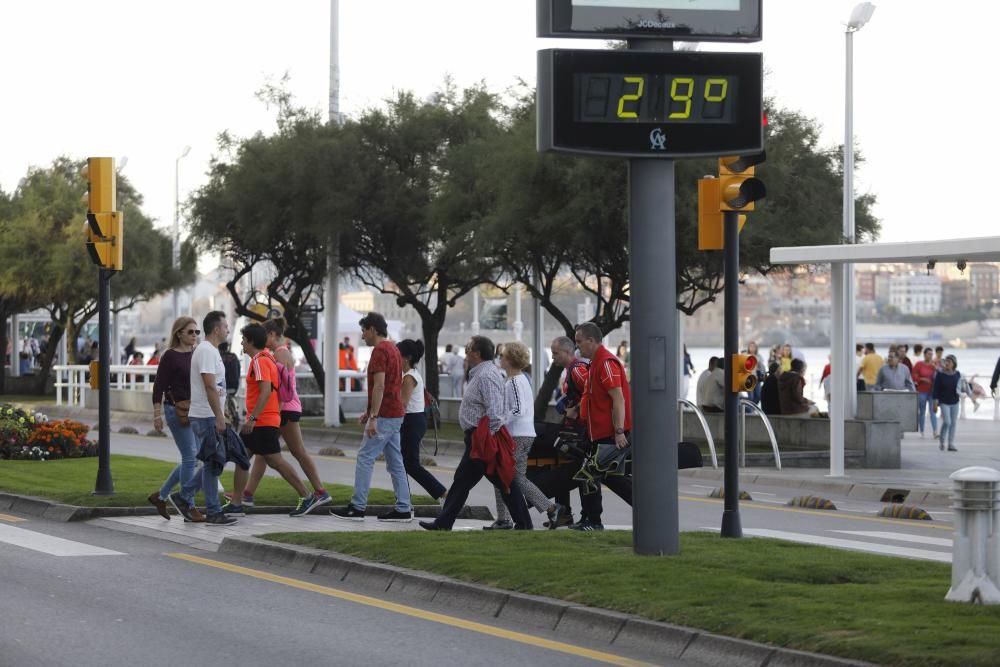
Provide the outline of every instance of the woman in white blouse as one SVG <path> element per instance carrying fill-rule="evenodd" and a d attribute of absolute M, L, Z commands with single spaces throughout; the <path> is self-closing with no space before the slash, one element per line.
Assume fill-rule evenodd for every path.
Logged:
<path fill-rule="evenodd" d="M 425 409 L 424 381 L 417 367 L 424 354 L 424 347 L 421 341 L 406 339 L 396 344 L 401 356 L 403 375 L 401 390 L 401 399 L 406 408 L 406 412 L 400 433 L 401 448 L 406 473 L 424 488 L 434 499 L 441 500 L 446 496 L 446 489 L 433 475 L 422 466 L 420 459 L 420 445 L 427 428 L 427 421 Z"/>
<path fill-rule="evenodd" d="M 529 507 L 534 507 L 537 511 L 546 513 L 549 520 L 549 528 L 554 529 L 568 512 L 567 508 L 557 503 L 550 502 L 544 493 L 526 477 L 527 458 L 535 437 L 533 405 L 533 393 L 527 377 L 523 372 L 530 362 L 528 348 L 521 342 L 506 343 L 500 355 L 500 366 L 508 375 L 504 385 L 505 413 L 505 425 L 516 443 L 515 460 L 516 475 L 514 483 L 518 485 Z M 483 529 L 513 529 L 513 523 L 508 510 L 498 491 L 496 491 L 497 521 Z"/>

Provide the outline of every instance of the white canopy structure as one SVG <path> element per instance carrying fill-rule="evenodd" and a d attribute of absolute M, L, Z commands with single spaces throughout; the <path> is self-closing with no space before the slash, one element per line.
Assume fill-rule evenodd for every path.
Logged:
<path fill-rule="evenodd" d="M 844 312 L 846 302 L 853 302 L 840 286 L 844 265 L 856 263 L 907 263 L 1000 261 L 1000 237 L 973 238 L 897 243 L 850 244 L 771 248 L 770 258 L 771 264 L 831 264 L 834 274 L 833 313 Z M 854 327 L 854 314 L 850 313 L 846 319 L 834 322 L 831 356 L 830 449 L 830 477 L 844 476 L 844 420 L 855 414 L 856 404 L 854 356 L 855 341 L 851 340 Z"/>

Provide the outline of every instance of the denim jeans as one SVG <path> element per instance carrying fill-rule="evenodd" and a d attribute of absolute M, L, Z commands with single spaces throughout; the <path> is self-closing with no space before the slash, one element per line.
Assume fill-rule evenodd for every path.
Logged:
<path fill-rule="evenodd" d="M 365 435 L 357 455 L 354 490 L 350 503 L 359 510 L 366 509 L 375 459 L 381 452 L 385 454 L 386 467 L 391 477 L 396 500 L 395 510 L 408 513 L 412 510 L 409 487 L 401 450 L 400 433 L 403 417 L 394 418 L 378 417 L 376 421 L 376 435 L 372 437 Z"/>
<path fill-rule="evenodd" d="M 424 412 L 406 414 L 403 421 L 400 436 L 404 467 L 408 475 L 423 487 L 433 498 L 438 499 L 446 492 L 445 487 L 428 471 L 421 465 L 420 454 L 420 445 L 427 428 L 427 418 Z"/>
<path fill-rule="evenodd" d="M 949 448 L 954 446 L 955 433 L 960 410 L 960 403 L 951 404 L 951 405 L 940 403 L 942 415 L 942 423 L 939 437 L 941 446 L 945 446 L 946 434 L 947 436 L 947 444 Z"/>
<path fill-rule="evenodd" d="M 918 394 L 918 424 L 920 433 L 924 433 L 925 427 L 925 413 L 929 412 L 932 429 L 932 433 L 937 433 L 938 429 L 937 416 L 933 409 L 933 398 L 931 392 L 922 392 Z"/>
<path fill-rule="evenodd" d="M 169 429 L 181 456 L 181 461 L 170 474 L 160 489 L 159 495 L 162 500 L 166 500 L 176 484 L 180 484 L 182 489 L 186 486 L 200 486 L 201 480 L 201 471 L 196 457 L 198 450 L 194 434 L 190 425 L 184 426 L 178 422 L 174 406 L 165 403 L 163 407 L 164 419 Z"/>
<path fill-rule="evenodd" d="M 222 511 L 218 497 L 218 477 L 202 465 L 200 479 L 194 479 L 190 485 L 182 486 L 181 497 L 192 506 L 194 505 L 194 497 L 199 487 L 204 494 L 206 514 L 215 514 Z M 196 454 L 206 438 L 216 438 L 215 423 L 215 416 L 205 418 L 191 418 L 191 427 L 196 445 Z"/>

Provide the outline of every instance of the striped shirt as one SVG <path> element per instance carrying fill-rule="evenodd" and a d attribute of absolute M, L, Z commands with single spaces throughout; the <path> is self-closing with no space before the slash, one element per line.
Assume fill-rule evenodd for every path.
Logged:
<path fill-rule="evenodd" d="M 534 407 L 531 387 L 528 378 L 523 372 L 513 377 L 507 379 L 504 386 L 505 392 L 505 411 L 506 426 L 512 437 L 530 437 L 534 438 L 536 434 L 534 424 Z"/>
<path fill-rule="evenodd" d="M 504 423 L 504 378 L 502 372 L 491 362 L 482 361 L 469 371 L 469 378 L 459 410 L 459 422 L 462 429 L 466 431 L 477 427 L 481 418 L 485 416 L 489 417 L 489 428 L 491 433 L 497 432 Z"/>

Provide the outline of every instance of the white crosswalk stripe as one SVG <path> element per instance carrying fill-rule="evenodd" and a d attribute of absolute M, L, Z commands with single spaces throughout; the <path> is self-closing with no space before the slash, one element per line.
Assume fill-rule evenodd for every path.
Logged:
<path fill-rule="evenodd" d="M 860 531 L 836 530 L 832 532 L 863 537 L 869 537 L 879 539 L 915 543 L 952 548 L 953 544 L 951 539 L 927 536 L 907 533 L 898 533 L 886 531 Z"/>
<path fill-rule="evenodd" d="M 782 539 L 797 542 L 893 556 L 950 563 L 952 559 L 952 553 L 936 551 L 854 540 L 849 540 L 808 534 L 766 529 L 744 529 L 744 534 L 754 536 Z"/>
<path fill-rule="evenodd" d="M 60 557 L 73 556 L 91 556 L 124 555 L 124 553 L 90 545 L 16 527 L 0 524 L 0 542 Z"/>

